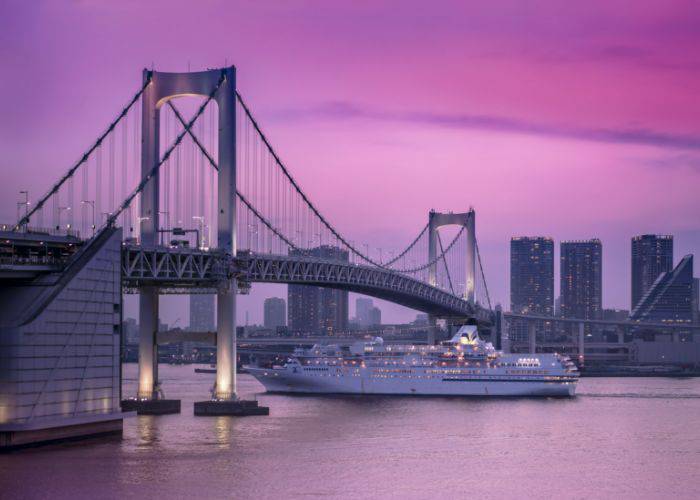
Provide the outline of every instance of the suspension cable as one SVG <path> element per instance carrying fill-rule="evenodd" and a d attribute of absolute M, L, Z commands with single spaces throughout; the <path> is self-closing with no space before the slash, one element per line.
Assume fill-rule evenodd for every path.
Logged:
<path fill-rule="evenodd" d="M 129 111 L 134 104 L 141 96 L 145 90 L 146 86 L 152 81 L 150 73 L 143 85 L 123 109 L 117 117 L 98 138 L 97 140 L 87 151 L 74 166 L 70 168 L 66 174 L 40 199 L 32 209 L 19 220 L 12 231 L 18 231 L 23 225 L 27 225 L 31 217 L 37 210 L 41 209 L 50 196 L 56 193 L 68 179 L 72 177 L 75 172 L 81 165 L 85 163 L 90 156 L 101 144 L 108 134 L 110 134 L 121 120 Z"/>
<path fill-rule="evenodd" d="M 386 262 L 384 265 L 388 267 L 400 259 L 404 256 L 414 247 L 429 228 L 429 222 L 423 228 L 415 239 L 409 244 L 407 248 L 394 258 Z"/>
<path fill-rule="evenodd" d="M 444 263 L 445 268 L 449 284 L 453 295 L 456 295 L 453 285 L 448 265 L 445 257 L 445 253 L 439 232 L 436 231 L 438 242 L 441 250 L 443 263 Z"/>
<path fill-rule="evenodd" d="M 143 177 L 140 183 L 124 201 L 116 211 L 111 214 L 103 226 L 103 228 L 113 225 L 116 220 L 123 210 L 126 209 L 137 195 L 141 192 L 149 180 L 157 174 L 162 164 L 166 162 L 175 149 L 181 142 L 183 138 L 190 130 L 193 125 L 203 112 L 221 86 L 225 79 L 225 74 L 223 71 L 216 85 L 194 115 L 179 134 L 175 140 L 166 151 L 161 159 L 149 172 L 145 177 Z"/>
<path fill-rule="evenodd" d="M 464 226 L 444 251 L 426 264 L 412 268 L 394 269 L 387 267 L 387 264 L 379 264 L 360 253 L 332 228 L 320 215 L 293 180 L 272 149 L 269 143 L 260 130 L 245 106 L 242 102 L 239 96 L 239 100 L 246 111 L 248 116 L 276 161 L 287 177 L 293 184 L 299 193 L 306 201 L 308 206 L 316 213 L 326 226 L 341 241 L 364 260 L 371 264 L 384 269 L 400 273 L 413 273 L 421 271 L 436 263 L 439 259 L 444 257 L 444 253 L 448 252 L 454 246 L 465 229 Z M 254 215 L 277 235 L 293 248 L 304 253 L 309 253 L 295 245 L 291 244 L 290 240 L 269 221 L 253 207 L 253 205 L 244 198 L 237 189 L 236 193 L 246 205 L 250 208 Z M 191 130 L 187 129 L 182 133 L 188 133 L 198 147 L 214 169 L 218 170 L 218 165 L 210 154 Z M 181 124 L 185 124 L 184 119 L 175 106 L 170 102 L 168 103 Z M 427 225 L 411 245 L 415 245 L 422 234 L 426 231 L 428 226 Z"/>
<path fill-rule="evenodd" d="M 236 194 L 252 213 L 276 235 L 295 250 L 302 251 L 278 230 L 261 214 L 257 210 L 237 188 L 236 190 Z M 207 159 L 211 166 L 218 171 L 219 169 L 218 165 L 196 135 L 189 129 L 187 129 L 187 133 L 201 152 Z M 187 125 L 183 117 L 170 100 L 168 104 L 182 125 Z"/>
<path fill-rule="evenodd" d="M 376 261 L 360 252 L 351 244 L 324 218 L 295 181 L 274 150 L 243 100 L 239 92 L 236 90 L 236 96 L 244 111 L 270 153 L 287 178 L 306 204 L 330 232 L 349 249 L 354 253 L 367 262 L 377 267 L 386 268 L 386 265 Z"/>

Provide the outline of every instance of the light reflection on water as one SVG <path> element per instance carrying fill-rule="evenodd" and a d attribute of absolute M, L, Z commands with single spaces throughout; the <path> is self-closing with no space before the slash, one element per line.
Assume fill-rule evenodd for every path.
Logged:
<path fill-rule="evenodd" d="M 208 397 L 214 374 L 194 374 L 192 366 L 162 366 L 160 372 L 167 397 L 182 399 L 182 415 L 144 416 L 127 419 L 122 440 L 100 440 L 35 449 L 0 456 L 0 498 L 69 497 L 127 498 L 158 497 L 258 498 L 317 497 L 481 498 L 566 497 L 589 498 L 652 497 L 699 498 L 700 490 L 696 475 L 700 465 L 700 379 L 610 378 L 582 379 L 577 399 L 493 399 L 382 397 L 296 397 L 260 394 L 263 388 L 248 375 L 239 377 L 241 392 L 272 408 L 270 417 L 193 417 L 193 402 Z M 136 365 L 125 365 L 125 396 L 136 392 Z"/>

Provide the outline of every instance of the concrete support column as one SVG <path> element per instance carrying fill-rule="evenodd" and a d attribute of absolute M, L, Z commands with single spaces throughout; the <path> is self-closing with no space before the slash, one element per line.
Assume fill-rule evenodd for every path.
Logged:
<path fill-rule="evenodd" d="M 157 351 L 158 309 L 158 289 L 154 287 L 145 287 L 140 290 L 139 307 L 139 373 L 138 398 L 150 400 L 158 397 L 156 390 L 158 376 L 157 369 L 158 364 Z"/>
<path fill-rule="evenodd" d="M 475 302 L 475 290 L 476 268 L 476 244 L 475 221 L 475 210 L 469 210 L 466 223 L 467 233 L 466 278 L 465 299 L 473 305 Z"/>
<path fill-rule="evenodd" d="M 584 336 L 585 326 L 583 322 L 578 322 L 578 349 L 579 365 L 582 366 L 584 365 Z"/>
<path fill-rule="evenodd" d="M 622 327 L 620 324 L 617 328 L 617 343 L 620 344 L 624 343 L 624 334 L 625 334 L 623 325 Z"/>
<path fill-rule="evenodd" d="M 158 288 L 154 287 L 145 287 L 140 290 L 139 301 L 139 378 L 138 399 L 157 399 L 156 387 L 157 383 Z M 152 82 L 144 88 L 142 99 L 142 137 L 141 170 L 142 177 L 146 177 L 159 160 L 159 112 L 157 108 L 158 97 L 156 84 Z M 142 245 L 155 245 L 157 241 L 159 198 L 159 177 L 156 173 L 146 184 L 141 194 L 140 240 Z M 151 72 L 144 70 L 143 74 L 144 84 L 151 76 Z"/>
<path fill-rule="evenodd" d="M 502 315 L 501 324 L 500 336 L 501 342 L 501 350 L 505 353 L 511 353 L 510 340 L 510 326 L 509 321 Z"/>
<path fill-rule="evenodd" d="M 428 262 L 433 262 L 437 256 L 437 231 L 438 227 L 436 224 L 437 219 L 436 218 L 437 214 L 432 210 L 429 214 L 428 241 Z M 437 282 L 436 280 L 437 270 L 437 263 L 432 263 L 429 267 L 429 272 L 428 281 L 431 286 L 436 286 Z"/>
<path fill-rule="evenodd" d="M 432 315 L 428 315 L 428 326 L 427 345 L 435 345 L 436 341 L 436 317 Z"/>
<path fill-rule="evenodd" d="M 680 342 L 680 332 L 676 329 L 672 329 L 672 342 L 676 343 Z"/>
<path fill-rule="evenodd" d="M 527 326 L 528 330 L 529 352 L 533 354 L 536 353 L 536 322 L 532 320 L 529 320 Z"/>
<path fill-rule="evenodd" d="M 216 338 L 217 352 L 217 365 L 215 398 L 227 400 L 236 398 L 236 336 L 235 307 L 236 289 L 234 280 L 230 289 L 217 292 L 217 334 Z"/>
<path fill-rule="evenodd" d="M 225 68 L 225 80 L 222 84 L 216 97 L 219 113 L 219 150 L 217 247 L 235 258 L 237 250 L 236 233 L 236 113 L 235 97 L 236 87 L 235 68 Z M 217 354 L 216 399 L 237 400 L 236 371 L 236 333 L 235 308 L 237 285 L 234 277 L 226 289 L 220 290 L 217 295 Z"/>

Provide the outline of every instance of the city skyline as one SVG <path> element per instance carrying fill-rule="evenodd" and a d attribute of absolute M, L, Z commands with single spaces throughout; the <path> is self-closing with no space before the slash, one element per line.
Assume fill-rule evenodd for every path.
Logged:
<path fill-rule="evenodd" d="M 17 498 L 514 498 L 699 498 L 700 416 L 700 284 L 694 257 L 700 254 L 700 54 L 700 3 L 689 0 L 535 1 L 290 0 L 2 0 L 0 4 L 0 172 L 0 497 Z"/>
<path fill-rule="evenodd" d="M 537 15 L 518 17 L 518 24 L 496 22 L 495 8 L 446 2 L 437 15 L 448 24 L 430 40 L 429 55 L 404 22 L 415 14 L 399 13 L 381 1 L 357 9 L 323 8 L 324 24 L 313 22 L 320 6 L 238 6 L 236 13 L 276 28 L 265 44 L 250 43 L 257 35 L 244 25 L 232 31 L 223 27 L 237 24 L 231 12 L 212 17 L 206 36 L 189 26 L 190 16 L 178 8 L 168 9 L 167 23 L 162 23 L 163 9 L 156 1 L 146 6 L 89 3 L 16 5 L 1 16 L 3 38 L 18 50 L 5 58 L 8 74 L 42 74 L 28 83 L 22 78 L 2 81 L 4 95 L 11 95 L 0 139 L 4 154 L 1 167 L 8 173 L 0 191 L 4 199 L 17 200 L 19 190 L 29 190 L 33 201 L 49 187 L 44 179 L 55 178 L 73 162 L 129 96 L 144 66 L 173 71 L 237 64 L 240 85 L 295 176 L 338 228 L 358 242 L 371 242 L 385 251 L 402 248 L 425 222 L 430 208 L 459 211 L 474 205 L 478 215 L 478 239 L 494 302 L 508 304 L 508 240 L 516 234 L 546 234 L 558 241 L 596 237 L 604 241 L 604 307 L 630 308 L 629 238 L 640 233 L 675 234 L 676 257 L 700 251 L 700 226 L 696 218 L 700 203 L 692 188 L 700 183 L 700 143 L 695 120 L 700 106 L 690 90 L 699 83 L 695 60 L 682 47 L 694 45 L 699 35 L 689 28 L 700 14 L 676 4 L 648 4 L 631 15 L 626 7 L 599 4 L 588 9 L 545 2 L 539 9 L 564 11 L 556 23 Z M 249 310 L 253 322 L 264 296 L 285 293 L 278 288 L 265 291 L 261 285 L 242 301 L 238 311 Z M 393 304 L 380 305 L 389 322 L 411 319 L 414 314 Z M 363 203 L 336 203 L 336 193 L 324 186 L 341 181 L 347 197 L 361 198 Z M 163 309 L 165 320 L 172 323 L 184 306 L 176 303 Z M 374 50 L 387 37 L 399 42 L 390 54 Z M 15 217 L 14 204 L 5 204 L 0 215 L 9 222 Z M 44 138 L 39 148 L 26 132 L 29 126 Z M 365 37 L 359 44 L 353 33 L 356 25 L 364 26 Z M 176 37 L 174 26 L 192 34 L 191 38 Z M 203 15 L 214 12 L 214 4 L 200 8 Z M 33 181 L 19 180 L 15 172 L 22 171 Z M 332 75 L 321 69 L 329 63 L 334 69 Z M 332 31 L 332 48 L 324 43 Z M 588 74 L 585 84 L 575 75 Z"/>

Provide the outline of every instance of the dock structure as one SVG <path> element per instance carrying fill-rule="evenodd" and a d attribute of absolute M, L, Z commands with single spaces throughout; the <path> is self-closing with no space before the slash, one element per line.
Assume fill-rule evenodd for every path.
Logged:
<path fill-rule="evenodd" d="M 120 408 L 120 343 L 122 304 L 120 261 L 122 236 L 121 228 L 108 231 L 86 245 L 77 246 L 71 235 L 55 236 L 43 235 L 44 254 L 33 261 L 21 257 L 15 262 L 2 263 L 0 294 L 0 450 L 44 442 L 108 434 L 121 434 L 124 414 Z M 38 241 L 36 233 L 2 233 L 2 238 L 12 238 L 16 249 L 30 248 Z M 54 267 L 61 255 L 69 257 L 69 265 L 57 271 Z"/>

